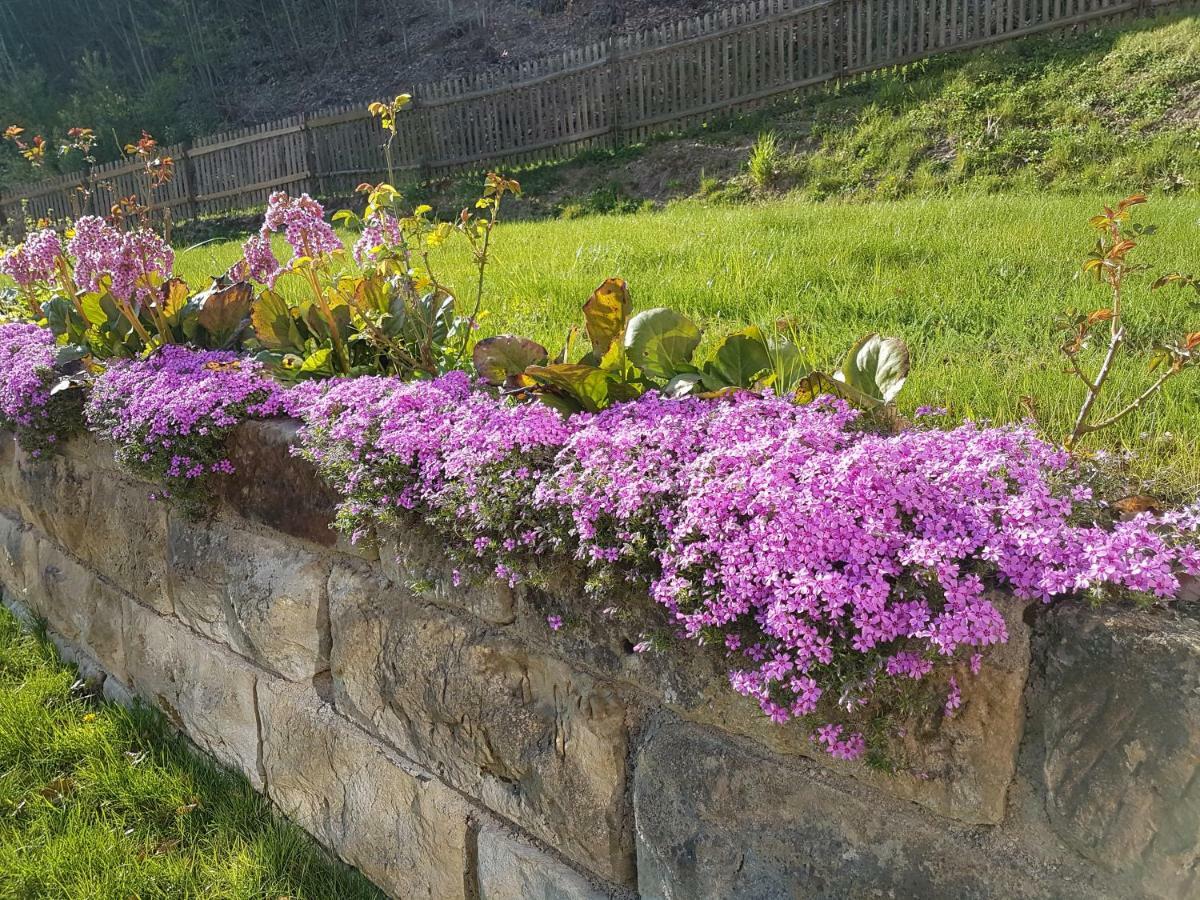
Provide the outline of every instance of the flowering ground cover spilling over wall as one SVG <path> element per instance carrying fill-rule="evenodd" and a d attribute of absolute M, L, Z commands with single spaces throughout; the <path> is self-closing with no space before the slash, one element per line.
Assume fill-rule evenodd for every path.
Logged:
<path fill-rule="evenodd" d="M 12 430 L 25 448 L 38 456 L 80 427 L 81 421 L 78 391 L 57 389 L 64 380 L 53 368 L 56 347 L 53 335 L 45 329 L 31 323 L 11 323 L 0 326 L 0 428 Z"/>
<path fill-rule="evenodd" d="M 538 577 L 545 553 L 568 553 L 588 567 L 594 588 L 622 579 L 645 587 L 668 610 L 680 636 L 726 648 L 733 686 L 777 721 L 811 715 L 822 723 L 813 736 L 836 756 L 857 757 L 865 748 L 864 733 L 852 729 L 909 682 L 922 680 L 960 653 L 979 671 L 978 649 L 1007 639 L 994 587 L 1031 601 L 1116 590 L 1161 598 L 1175 596 L 1179 573 L 1200 574 L 1193 519 L 1176 516 L 1169 525 L 1146 513 L 1124 522 L 1077 524 L 1091 502 L 1087 487 L 1072 484 L 1069 458 L 1024 428 L 986 428 L 974 424 L 881 436 L 859 427 L 859 415 L 839 400 L 799 406 L 780 398 L 737 395 L 725 401 L 668 400 L 656 395 L 564 421 L 546 408 L 512 406 L 471 388 L 465 375 L 454 374 L 435 381 L 406 384 L 379 379 L 339 382 L 300 406 L 306 423 L 301 449 L 343 496 L 342 525 L 357 535 L 396 523 L 401 510 L 412 510 L 458 543 L 467 567 L 474 560 L 501 578 Z M 952 678 L 940 682 L 946 715 L 959 704 L 960 688 Z"/>
<path fill-rule="evenodd" d="M 1068 456 L 1023 427 L 915 428 L 887 435 L 864 427 L 859 413 L 831 397 L 801 407 L 784 398 L 740 393 L 716 401 L 651 395 L 598 412 L 564 418 L 549 406 L 515 404 L 479 387 L 462 371 L 424 382 L 365 376 L 285 388 L 264 375 L 255 361 L 168 345 L 144 360 L 116 360 L 90 385 L 87 425 L 115 443 L 121 461 L 166 483 L 165 497 L 194 503 L 206 478 L 231 471 L 222 446 L 229 430 L 243 420 L 293 414 L 305 422 L 298 448 L 343 497 L 337 524 L 357 539 L 369 538 L 415 514 L 449 538 L 465 578 L 539 579 L 565 554 L 585 566 L 594 592 L 623 583 L 647 591 L 668 611 L 676 636 L 724 648 L 734 690 L 754 699 L 775 722 L 808 716 L 815 740 L 836 756 L 855 759 L 866 749 L 870 722 L 918 683 L 952 716 L 962 689 L 943 664 L 962 657 L 978 672 L 981 648 L 1007 640 L 999 603 L 1083 595 L 1173 597 L 1182 575 L 1200 576 L 1197 511 L 1114 520 L 1079 481 Z M 5 325 L 0 335 L 9 362 L 0 376 L 0 407 L 10 428 L 45 430 L 47 332 L 32 325 Z M 643 650 L 664 636 L 647 634 Z"/>

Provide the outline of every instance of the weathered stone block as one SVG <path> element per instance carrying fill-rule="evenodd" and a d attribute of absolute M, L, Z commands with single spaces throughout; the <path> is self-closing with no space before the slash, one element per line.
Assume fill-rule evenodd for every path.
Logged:
<path fill-rule="evenodd" d="M 409 527 L 394 529 L 380 543 L 379 555 L 383 573 L 395 584 L 401 586 L 418 598 L 438 606 L 465 610 L 485 622 L 506 625 L 515 621 L 518 591 L 499 579 L 490 577 L 463 580 L 455 577 L 454 566 L 443 551 L 442 540 L 432 530 L 418 524 Z"/>
<path fill-rule="evenodd" d="M 289 454 L 300 424 L 289 419 L 265 422 L 247 422 L 235 429 L 227 444 L 227 450 L 236 470 L 232 476 L 213 479 L 216 492 L 237 514 L 287 534 L 330 547 L 338 543 L 338 536 L 331 528 L 338 497 L 321 479 L 310 464 Z"/>
<path fill-rule="evenodd" d="M 166 576 L 167 506 L 150 498 L 152 487 L 147 483 L 111 472 L 93 470 L 86 506 L 88 513 L 87 526 L 65 546 L 97 572 L 138 600 L 164 614 L 171 614 L 173 607 Z"/>
<path fill-rule="evenodd" d="M 638 885 L 642 898 L 767 898 L 802 897 L 1037 898 L 1098 898 L 1112 895 L 1061 864 L 1013 844 L 1008 835 L 992 830 L 969 829 L 933 822 L 905 804 L 893 801 L 848 782 L 840 785 L 817 767 L 802 761 L 761 757 L 703 728 L 668 718 L 649 729 L 635 760 L 634 799 L 637 839 Z"/>
<path fill-rule="evenodd" d="M 35 527 L 43 534 L 67 548 L 74 548 L 89 526 L 91 505 L 92 473 L 65 455 L 48 453 L 37 459 L 18 448 L 16 455 L 17 474 L 13 499 L 22 519 Z"/>
<path fill-rule="evenodd" d="M 226 648 L 199 635 L 176 620 L 166 618 L 127 599 L 125 617 L 125 644 L 128 679 L 123 679 L 143 699 L 162 710 L 175 726 L 224 764 L 244 773 L 257 790 L 264 786 L 259 757 L 259 733 L 256 688 L 259 672 Z"/>
<path fill-rule="evenodd" d="M 1045 667 L 1031 687 L 1031 737 L 1040 745 L 1046 804 L 1051 826 L 1066 843 L 1108 871 L 1119 873 L 1154 896 L 1185 898 L 1200 895 L 1200 621 L 1166 612 L 1100 611 L 1063 605 L 1046 614 L 1035 651 Z"/>
<path fill-rule="evenodd" d="M 293 680 L 309 679 L 328 668 L 328 636 L 326 587 L 331 563 L 328 556 L 301 543 L 245 530 L 222 518 L 201 522 L 190 521 L 171 513 L 168 530 L 167 549 L 168 577 L 176 615 L 201 633 L 233 649 L 270 670 Z"/>
<path fill-rule="evenodd" d="M 20 520 L 0 514 L 0 582 L 6 593 L 26 607 L 32 609 L 37 600 L 28 596 L 30 590 L 40 588 L 40 580 L 37 573 L 37 538 L 30 526 Z"/>
<path fill-rule="evenodd" d="M 19 474 L 17 464 L 17 456 L 19 451 L 15 436 L 12 432 L 0 429 L 0 510 L 15 512 L 19 510 L 18 497 Z"/>
<path fill-rule="evenodd" d="M 265 678 L 258 681 L 263 733 L 263 764 L 268 794 L 284 813 L 395 897 L 449 900 L 468 897 L 467 855 L 469 807 L 451 790 L 425 772 L 402 760 L 338 715 L 308 687 Z"/>
<path fill-rule="evenodd" d="M 623 701 L 611 689 L 545 655 L 535 653 L 481 625 L 470 624 L 412 600 L 398 599 L 396 591 L 382 592 L 366 571 L 357 590 L 340 589 L 331 596 L 333 635 L 331 666 L 337 708 L 445 780 L 604 878 L 624 883 L 632 877 L 632 848 L 626 792 L 627 724 Z"/>
<path fill-rule="evenodd" d="M 126 600 L 120 593 L 101 581 L 87 568 L 49 541 L 40 538 L 36 542 L 36 584 L 25 593 L 31 610 L 46 620 L 49 627 L 93 659 L 100 669 L 123 677 L 126 670 L 123 627 Z"/>
<path fill-rule="evenodd" d="M 612 892 L 597 887 L 573 869 L 510 833 L 501 826 L 489 823 L 481 828 L 477 840 L 477 864 L 479 900 L 608 900 Z"/>

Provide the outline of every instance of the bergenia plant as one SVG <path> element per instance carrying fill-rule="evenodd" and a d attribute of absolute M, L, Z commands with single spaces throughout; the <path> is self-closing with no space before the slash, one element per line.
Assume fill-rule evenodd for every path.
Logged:
<path fill-rule="evenodd" d="M 478 208 L 488 211 L 482 216 L 464 210 L 455 223 L 431 222 L 427 205 L 405 215 L 399 194 L 389 185 L 361 186 L 368 198 L 364 217 L 342 210 L 333 220 L 362 230 L 352 252 L 358 271 L 347 265 L 338 238 L 313 200 L 279 198 L 279 204 L 291 203 L 306 212 L 308 218 L 287 233 L 295 255 L 287 265 L 280 265 L 270 246 L 271 211 L 262 232 L 247 242 L 241 272 L 268 285 L 254 304 L 253 321 L 258 358 L 284 379 L 326 377 L 332 374 L 386 374 L 409 378 L 430 378 L 456 368 L 469 352 L 481 305 L 492 232 L 498 223 L 502 197 L 520 190 L 516 182 L 489 174 Z M 432 254 L 454 235 L 462 235 L 471 247 L 477 265 L 474 304 L 470 315 L 460 315 L 455 294 L 436 275 Z M 307 293 L 299 303 L 289 303 L 274 287 L 279 278 L 292 272 L 305 276 Z"/>
<path fill-rule="evenodd" d="M 769 392 L 807 403 L 823 395 L 835 395 L 872 414 L 890 413 L 892 403 L 908 377 L 910 361 L 908 347 L 902 339 L 869 334 L 855 344 L 831 376 L 809 364 L 799 346 L 788 338 L 752 325 L 725 337 L 704 362 L 694 358 L 703 336 L 700 327 L 686 315 L 665 307 L 634 313 L 629 287 L 622 278 L 610 278 L 600 285 L 581 308 L 589 349 L 572 362 L 579 330 L 572 329 L 561 352 L 551 361 L 546 347 L 527 338 L 504 334 L 478 341 L 472 359 L 481 379 L 513 396 L 535 398 L 568 414 L 581 411 L 596 412 L 655 389 L 674 399 L 693 395 L 710 400 L 736 391 Z"/>

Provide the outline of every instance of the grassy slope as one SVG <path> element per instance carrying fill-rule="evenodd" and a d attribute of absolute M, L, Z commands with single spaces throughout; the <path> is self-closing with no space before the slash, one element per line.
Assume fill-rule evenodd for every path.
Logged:
<path fill-rule="evenodd" d="M 736 173 L 756 132 L 775 131 L 782 151 L 771 191 L 794 192 L 804 198 L 889 199 L 967 189 L 979 191 L 1026 190 L 1131 192 L 1136 189 L 1193 194 L 1200 186 L 1200 17 L 1193 15 L 1146 21 L 1066 35 L 1034 36 L 977 51 L 941 56 L 782 100 L 768 108 L 690 135 L 663 138 L 612 153 L 594 152 L 573 161 L 531 166 L 518 174 L 531 189 L 520 215 L 632 210 L 645 200 L 662 201 L 696 193 L 737 200 L 753 193 L 747 180 Z M 477 178 L 464 176 L 406 188 L 409 195 L 452 210 L 472 200 Z"/>
<path fill-rule="evenodd" d="M 221 770 L 192 753 L 158 715 L 95 702 L 77 681 L 75 671 L 57 661 L 52 645 L 22 632 L 12 615 L 0 608 L 0 898 L 168 898 L 363 898 L 381 896 L 361 876 L 330 860 L 307 836 L 279 819 L 243 778 Z"/>
<path fill-rule="evenodd" d="M 806 100 L 780 119 L 781 131 L 811 123 L 811 133 L 800 140 L 801 155 L 788 168 L 805 195 L 895 197 L 966 184 L 987 188 L 1126 191 L 1137 189 L 1187 190 L 1200 175 L 1200 17 L 1187 16 L 1077 34 L 1024 39 L 979 52 L 931 59 Z"/>
<path fill-rule="evenodd" d="M 498 234 L 482 333 L 518 332 L 557 347 L 590 291 L 604 278 L 616 274 L 629 280 L 637 307 L 673 306 L 697 318 L 711 337 L 751 321 L 768 323 L 785 316 L 797 321 L 818 362 L 827 363 L 856 337 L 873 329 L 905 337 L 913 348 L 914 373 L 901 399 L 906 410 L 921 404 L 947 404 L 955 414 L 1010 421 L 1026 416 L 1024 397 L 1032 397 L 1047 433 L 1062 435 L 1081 394 L 1063 373 L 1050 329 L 1057 312 L 1069 306 L 1088 311 L 1106 304 L 1104 291 L 1078 274 L 1092 240 L 1086 220 L 1107 197 L 1066 197 L 1029 194 L 948 198 L 848 205 L 787 200 L 732 207 L 678 204 L 663 212 L 505 225 Z M 1175 492 L 1200 485 L 1200 375 L 1188 372 L 1156 407 L 1126 422 L 1114 436 L 1146 456 L 1141 470 L 1159 472 Z M 1140 217 L 1161 227 L 1140 249 L 1154 270 L 1192 269 L 1200 258 L 1200 200 L 1159 198 Z M 1161 329 L 1174 337 L 1200 327 L 1200 311 L 1189 306 L 1194 296 L 1173 290 L 1151 293 L 1143 282 L 1128 294 L 1130 346 L 1145 352 Z M 181 254 L 177 266 L 193 284 L 231 264 L 240 253 L 237 242 L 207 245 Z M 463 254 L 445 256 L 438 274 L 450 285 L 469 285 L 469 262 Z M 1148 380 L 1141 362 L 1121 371 L 1122 396 L 1130 396 Z"/>

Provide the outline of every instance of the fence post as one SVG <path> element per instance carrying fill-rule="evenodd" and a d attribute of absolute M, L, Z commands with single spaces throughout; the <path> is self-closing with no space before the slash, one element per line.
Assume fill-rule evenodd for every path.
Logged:
<path fill-rule="evenodd" d="M 199 213 L 197 208 L 196 195 L 195 173 L 191 155 L 192 146 L 190 140 L 180 143 L 180 164 L 179 168 L 182 176 L 184 197 L 182 218 L 186 219 L 195 218 Z"/>
<path fill-rule="evenodd" d="M 622 68 L 620 63 L 619 40 L 616 36 L 609 36 L 605 44 L 606 66 L 609 87 L 608 124 L 613 150 L 624 144 L 623 119 L 623 81 Z"/>
<path fill-rule="evenodd" d="M 842 79 L 846 77 L 849 67 L 849 53 L 847 45 L 848 38 L 847 17 L 848 0 L 840 0 L 831 8 L 835 14 L 834 30 L 836 46 L 834 65 L 837 79 Z"/>
<path fill-rule="evenodd" d="M 306 181 L 307 191 L 319 198 L 324 198 L 324 178 L 318 171 L 316 147 L 312 132 L 308 125 L 308 114 L 303 112 L 298 115 L 298 125 L 303 147 L 304 166 L 308 173 Z"/>

